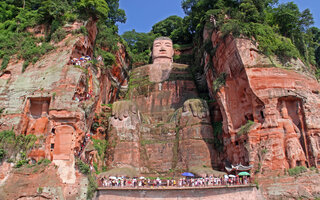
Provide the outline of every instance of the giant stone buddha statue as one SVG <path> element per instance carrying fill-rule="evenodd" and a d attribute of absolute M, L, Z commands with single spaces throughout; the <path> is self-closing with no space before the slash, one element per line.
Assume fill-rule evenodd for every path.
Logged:
<path fill-rule="evenodd" d="M 211 163 L 213 151 L 213 132 L 208 107 L 206 102 L 198 98 L 198 94 L 192 76 L 189 72 L 188 65 L 173 63 L 173 56 L 174 52 L 171 38 L 161 37 L 154 40 L 153 46 L 152 57 L 153 63 L 133 69 L 130 74 L 129 85 L 129 89 L 126 100 L 115 102 L 112 109 L 112 116 L 109 121 L 111 125 L 108 132 L 108 140 L 112 147 L 108 153 L 108 163 L 110 167 L 132 167 L 137 169 L 143 173 L 166 172 L 178 169 L 186 170 L 194 167 L 203 166 L 212 167 Z"/>

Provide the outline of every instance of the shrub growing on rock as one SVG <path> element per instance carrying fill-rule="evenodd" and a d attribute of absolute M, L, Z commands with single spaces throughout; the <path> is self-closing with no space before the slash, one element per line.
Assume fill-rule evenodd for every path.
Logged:
<path fill-rule="evenodd" d="M 297 167 L 289 169 L 288 172 L 290 176 L 293 176 L 298 175 L 307 171 L 307 168 L 303 166 L 297 166 Z"/>

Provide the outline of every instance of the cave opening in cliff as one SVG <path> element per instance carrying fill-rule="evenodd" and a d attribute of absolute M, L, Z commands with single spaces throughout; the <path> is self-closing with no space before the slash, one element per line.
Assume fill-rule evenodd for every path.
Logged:
<path fill-rule="evenodd" d="M 265 117 L 263 111 L 261 109 L 260 114 L 261 118 L 264 119 Z"/>
<path fill-rule="evenodd" d="M 301 161 L 296 161 L 296 166 L 301 166 Z"/>
<path fill-rule="evenodd" d="M 9 71 L 5 71 L 1 74 L 0 75 L 0 79 L 2 79 L 6 80 L 10 79 L 11 75 L 11 72 Z"/>
<path fill-rule="evenodd" d="M 29 109 L 31 116 L 35 119 L 39 118 L 44 115 L 48 115 L 50 102 L 51 98 L 49 97 L 31 97 L 33 98 L 29 98 L 30 102 L 30 109 Z"/>

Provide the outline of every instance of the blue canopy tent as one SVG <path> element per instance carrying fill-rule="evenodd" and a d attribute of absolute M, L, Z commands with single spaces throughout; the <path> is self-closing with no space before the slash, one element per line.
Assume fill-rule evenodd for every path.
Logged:
<path fill-rule="evenodd" d="M 184 176 L 189 177 L 194 177 L 195 175 L 189 172 L 185 172 L 180 175 Z"/>

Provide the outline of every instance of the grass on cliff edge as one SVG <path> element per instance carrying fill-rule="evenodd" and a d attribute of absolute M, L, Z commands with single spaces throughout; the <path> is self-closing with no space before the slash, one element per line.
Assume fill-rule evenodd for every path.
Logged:
<path fill-rule="evenodd" d="M 298 175 L 302 173 L 307 172 L 307 168 L 303 166 L 299 166 L 292 168 L 288 170 L 289 175 L 292 176 Z"/>

